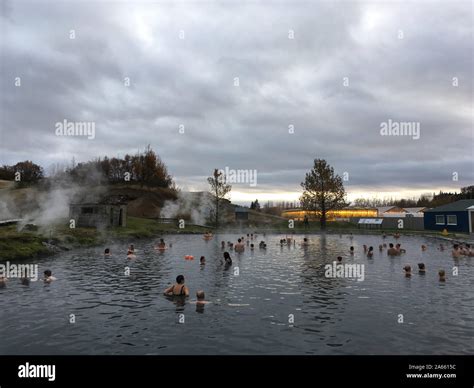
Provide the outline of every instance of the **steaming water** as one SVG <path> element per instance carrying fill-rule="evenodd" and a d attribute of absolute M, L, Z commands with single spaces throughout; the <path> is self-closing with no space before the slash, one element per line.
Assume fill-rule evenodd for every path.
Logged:
<path fill-rule="evenodd" d="M 348 236 L 309 236 L 311 245 L 307 248 L 278 246 L 279 235 L 266 236 L 267 252 L 247 250 L 241 255 L 232 252 L 233 266 L 227 271 L 217 263 L 222 255 L 220 241 L 237 240 L 237 235 L 224 235 L 206 243 L 201 236 L 167 236 L 166 241 L 174 246 L 162 254 L 153 251 L 153 241 L 136 241 L 138 260 L 131 262 L 125 259 L 126 245 L 111 247 L 116 256 L 105 259 L 101 256 L 102 249 L 85 249 L 66 253 L 40 261 L 39 270 L 51 269 L 58 280 L 48 286 L 39 281 L 23 287 L 16 279 L 10 279 L 8 286 L 0 290 L 0 354 L 470 354 L 474 353 L 474 295 L 473 291 L 474 258 L 451 259 L 448 250 L 441 252 L 436 249 L 439 240 L 417 237 L 401 237 L 400 241 L 408 254 L 393 259 L 378 251 L 378 245 L 384 240 L 379 236 L 354 236 L 352 243 Z M 365 264 L 365 280 L 324 278 L 324 265 L 339 255 L 343 255 L 345 262 Z M 184 274 L 192 295 L 183 305 L 163 296 L 162 292 L 178 274 Z M 422 261 L 426 264 L 427 274 L 421 277 L 416 270 L 410 279 L 404 278 L 402 266 L 408 262 L 413 266 Z M 203 289 L 211 302 L 202 309 L 191 303 L 197 289 Z M 373 260 L 365 258 L 361 244 L 374 245 L 375 253 Z M 436 271 L 446 268 L 448 276 L 445 284 L 439 284 Z M 346 254 L 351 244 L 355 246 L 356 254 L 353 258 Z M 199 255 L 205 255 L 208 263 L 202 268 L 199 264 Z M 451 267 L 459 265 L 459 277 L 451 276 Z M 195 261 L 186 261 L 183 257 L 188 254 L 196 256 Z M 124 267 L 129 265 L 132 276 L 124 276 Z M 76 324 L 69 323 L 69 314 L 76 314 Z M 420 244 L 428 244 L 428 251 L 421 253 Z M 294 314 L 294 325 L 289 324 L 289 315 Z M 403 314 L 404 323 L 398 323 L 399 314 Z M 179 323 L 180 314 L 184 314 L 184 323 Z M 238 265 L 239 277 L 233 274 Z"/>

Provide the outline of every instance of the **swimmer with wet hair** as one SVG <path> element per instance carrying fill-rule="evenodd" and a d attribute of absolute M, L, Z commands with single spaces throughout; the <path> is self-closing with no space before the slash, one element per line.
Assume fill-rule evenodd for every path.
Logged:
<path fill-rule="evenodd" d="M 342 262 L 342 258 L 343 257 L 339 256 L 338 255 L 337 260 L 339 263 Z"/>
<path fill-rule="evenodd" d="M 250 248 L 252 252 L 254 249 L 254 244 L 252 244 L 254 243 L 250 244 Z"/>
<path fill-rule="evenodd" d="M 55 280 L 57 280 L 53 275 L 52 277 L 52 272 L 49 270 L 45 270 L 44 273 L 44 279 L 43 279 L 45 283 L 50 283 Z"/>
<path fill-rule="evenodd" d="M 110 257 L 111 255 L 109 247 L 108 249 L 107 247 L 104 251 L 104 256 L 106 257 Z"/>
<path fill-rule="evenodd" d="M 232 260 L 230 256 L 229 252 L 224 252 L 223 256 L 224 258 L 224 264 L 227 265 L 232 265 Z"/>
<path fill-rule="evenodd" d="M 373 248 L 371 245 L 368 250 L 367 255 L 368 258 L 372 258 L 373 256 Z"/>
<path fill-rule="evenodd" d="M 221 241 L 221 249 L 225 249 L 225 241 Z"/>
<path fill-rule="evenodd" d="M 235 248 L 234 246 L 236 252 L 244 252 L 245 248 L 245 246 L 242 242 L 242 240 L 243 239 L 239 238 L 237 243 L 235 244 Z"/>
<path fill-rule="evenodd" d="M 426 273 L 425 264 L 423 263 L 418 263 L 419 274 L 424 274 Z"/>
<path fill-rule="evenodd" d="M 445 270 L 442 270 L 442 269 L 438 271 L 439 279 L 440 282 L 444 282 L 446 281 L 446 277 Z"/>
<path fill-rule="evenodd" d="M 381 243 L 379 246 L 379 251 L 382 252 L 383 250 L 383 246 Z"/>
<path fill-rule="evenodd" d="M 176 284 L 175 284 L 168 288 L 164 291 L 164 295 L 169 296 L 189 296 L 189 290 L 187 286 L 185 284 L 185 279 L 183 275 L 178 275 L 176 278 Z"/>
<path fill-rule="evenodd" d="M 8 279 L 6 279 L 8 278 L 2 275 L 1 277 L 0 275 L 0 288 L 2 288 L 6 287 Z"/>
<path fill-rule="evenodd" d="M 423 244 L 421 246 L 421 250 L 424 251 L 428 250 L 427 249 L 427 246 Z"/>
<path fill-rule="evenodd" d="M 387 250 L 387 254 L 390 256 L 394 256 L 398 255 L 398 251 L 395 247 L 394 249 L 394 245 L 393 243 L 389 243 L 389 249 Z"/>
<path fill-rule="evenodd" d="M 157 249 L 162 250 L 166 249 L 166 245 L 163 238 L 160 238 L 160 241 L 157 247 Z"/>
<path fill-rule="evenodd" d="M 405 276 L 407 277 L 411 277 L 411 266 L 409 265 L 405 265 L 403 268 L 403 269 L 405 272 Z"/>
<path fill-rule="evenodd" d="M 205 265 L 206 262 L 205 257 L 206 256 L 201 256 L 200 259 L 200 265 Z"/>
<path fill-rule="evenodd" d="M 462 254 L 461 249 L 460 251 L 459 246 L 458 244 L 454 244 L 453 246 L 452 255 L 453 258 L 459 258 Z"/>
<path fill-rule="evenodd" d="M 354 253 L 354 248 L 352 245 L 350 248 L 350 254 L 353 255 Z"/>
<path fill-rule="evenodd" d="M 406 253 L 406 250 L 401 248 L 401 244 L 397 243 L 395 247 L 397 251 L 397 254 Z"/>
<path fill-rule="evenodd" d="M 441 251 L 444 251 L 444 245 L 443 244 L 439 244 L 439 248 L 437 248 Z"/>

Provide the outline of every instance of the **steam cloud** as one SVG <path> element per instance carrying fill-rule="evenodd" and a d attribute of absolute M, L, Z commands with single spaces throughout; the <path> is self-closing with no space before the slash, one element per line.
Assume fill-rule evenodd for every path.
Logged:
<path fill-rule="evenodd" d="M 180 192 L 176 201 L 167 201 L 165 202 L 160 214 L 164 218 L 177 218 L 190 219 L 193 224 L 204 225 L 208 222 L 211 206 L 211 201 L 209 195 L 206 193 Z"/>

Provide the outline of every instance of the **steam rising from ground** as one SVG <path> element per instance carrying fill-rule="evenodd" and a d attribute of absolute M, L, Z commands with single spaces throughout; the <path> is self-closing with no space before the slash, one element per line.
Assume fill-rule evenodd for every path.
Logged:
<path fill-rule="evenodd" d="M 42 190 L 35 188 L 31 188 L 15 190 L 0 190 L 0 220 L 19 218 L 23 220 L 19 225 L 20 229 L 27 224 L 34 224 L 40 227 L 49 226 L 56 223 L 61 222 L 68 218 L 69 214 L 69 204 L 85 200 L 90 201 L 96 201 L 102 189 L 96 187 L 92 190 L 83 186 L 73 185 L 69 185 L 65 187 L 58 187 L 47 190 Z"/>
<path fill-rule="evenodd" d="M 210 196 L 206 193 L 198 192 L 180 192 L 176 201 L 165 201 L 163 208 L 161 209 L 160 216 L 163 218 L 172 218 L 190 220 L 193 224 L 200 225 L 205 225 L 209 219 L 210 211 L 212 207 Z"/>

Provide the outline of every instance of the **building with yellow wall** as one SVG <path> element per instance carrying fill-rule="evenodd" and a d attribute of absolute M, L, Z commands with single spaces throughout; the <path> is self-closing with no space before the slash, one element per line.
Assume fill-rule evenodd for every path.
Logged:
<path fill-rule="evenodd" d="M 377 209 L 373 208 L 353 208 L 349 207 L 344 209 L 336 210 L 329 210 L 326 215 L 328 221 L 333 221 L 337 219 L 357 218 L 372 217 L 377 217 L 378 215 Z M 319 220 L 319 215 L 317 212 L 305 211 L 301 209 L 289 209 L 282 212 L 282 217 L 295 220 L 300 221 L 304 220 L 305 213 L 307 215 L 309 220 Z"/>

